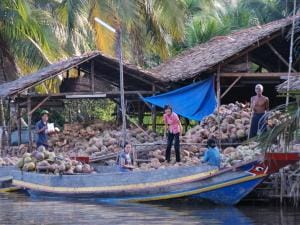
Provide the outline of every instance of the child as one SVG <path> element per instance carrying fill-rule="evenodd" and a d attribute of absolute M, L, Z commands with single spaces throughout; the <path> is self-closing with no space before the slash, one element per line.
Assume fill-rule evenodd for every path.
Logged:
<path fill-rule="evenodd" d="M 216 141 L 213 139 L 208 139 L 207 144 L 207 148 L 208 148 L 205 153 L 203 158 L 203 162 L 205 162 L 209 164 L 210 165 L 220 167 L 221 159 L 219 150 L 216 146 Z"/>

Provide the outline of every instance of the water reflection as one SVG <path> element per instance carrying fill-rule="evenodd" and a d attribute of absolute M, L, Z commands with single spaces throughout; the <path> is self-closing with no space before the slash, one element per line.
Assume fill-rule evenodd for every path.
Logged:
<path fill-rule="evenodd" d="M 0 224 L 82 224 L 150 224 L 158 224 L 162 225 L 167 224 L 221 224 L 225 225 L 272 224 L 286 224 L 290 225 L 295 224 L 300 224 L 300 215 L 299 210 L 283 209 L 272 207 L 261 206 L 257 207 L 250 206 L 228 207 L 222 207 L 199 202 L 184 200 L 179 202 L 175 201 L 159 204 L 108 204 L 84 201 L 85 202 L 73 201 L 67 201 L 32 199 L 24 194 L 16 193 L 0 194 Z"/>

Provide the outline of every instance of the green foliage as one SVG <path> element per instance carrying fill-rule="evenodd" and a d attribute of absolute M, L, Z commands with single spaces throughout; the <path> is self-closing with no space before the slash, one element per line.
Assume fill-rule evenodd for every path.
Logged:
<path fill-rule="evenodd" d="M 107 99 L 95 100 L 87 99 L 83 99 L 85 100 L 66 100 L 65 103 L 65 109 L 63 113 L 63 115 L 66 121 L 69 122 L 80 121 L 78 122 L 85 121 L 91 121 L 97 119 L 105 121 L 111 121 L 115 119 L 114 115 L 115 109 L 116 108 L 115 103 Z"/>

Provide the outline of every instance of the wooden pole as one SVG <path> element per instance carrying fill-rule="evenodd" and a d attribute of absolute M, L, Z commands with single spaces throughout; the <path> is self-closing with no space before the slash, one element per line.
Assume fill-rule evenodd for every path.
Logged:
<path fill-rule="evenodd" d="M 49 95 L 34 107 L 33 109 L 28 112 L 27 113 L 31 115 L 39 108 L 51 97 L 50 93 Z M 28 101 L 28 98 L 29 98 L 28 96 L 27 100 Z M 31 102 L 31 97 L 30 100 Z M 29 103 L 27 102 L 27 104 Z"/>
<path fill-rule="evenodd" d="M 124 81 L 123 68 L 122 49 L 122 32 L 121 27 L 118 31 L 118 35 L 117 40 L 118 38 L 119 52 L 119 62 L 120 80 L 120 93 L 121 103 L 122 121 L 122 144 L 124 145 L 126 141 L 126 111 L 125 106 L 124 87 Z"/>
<path fill-rule="evenodd" d="M 233 87 L 241 78 L 241 76 L 240 76 L 236 78 L 232 84 L 230 84 L 230 85 L 222 94 L 220 98 L 222 99 Z"/>
<path fill-rule="evenodd" d="M 274 46 L 269 43 L 266 44 L 269 46 L 269 47 L 281 61 L 287 66 L 289 66 L 289 64 L 284 58 L 274 47 L 272 47 Z M 297 72 L 294 68 L 290 68 L 294 71 L 292 72 Z"/>
<path fill-rule="evenodd" d="M 16 106 L 17 119 L 17 123 L 18 139 L 18 144 L 20 147 L 21 143 L 21 112 L 20 107 L 18 102 Z"/>
<path fill-rule="evenodd" d="M 9 97 L 8 101 L 8 105 L 7 110 L 8 108 L 7 112 L 8 118 L 7 128 L 8 132 L 8 145 L 12 144 L 11 143 L 11 131 L 12 127 L 11 129 L 12 124 L 11 117 L 12 116 L 11 113 L 11 100 Z"/>
<path fill-rule="evenodd" d="M 91 63 L 91 89 L 93 94 L 95 91 L 95 78 L 94 80 L 95 76 L 94 64 L 94 60 L 92 60 Z"/>
<path fill-rule="evenodd" d="M 138 124 L 142 126 L 143 124 L 143 117 L 142 104 L 140 100 L 138 103 Z"/>
<path fill-rule="evenodd" d="M 4 102 L 3 98 L 0 98 L 0 116 L 1 124 L 0 124 L 2 128 L 1 141 L 0 146 L 1 144 L 0 149 L 1 149 L 3 150 L 2 155 L 4 152 L 4 145 L 5 147 L 8 143 L 7 142 L 7 137 L 5 118 L 4 112 L 4 108 L 3 106 Z"/>
<path fill-rule="evenodd" d="M 221 123 L 220 112 L 221 99 L 220 95 L 221 97 L 221 92 L 220 75 L 221 67 L 222 66 L 218 65 L 217 70 L 217 114 L 218 122 L 218 126 L 219 136 L 221 133 L 221 125 L 220 127 Z M 220 147 L 222 145 L 220 145 L 221 143 L 221 138 L 218 138 L 218 143 Z"/>
<path fill-rule="evenodd" d="M 155 133 L 156 131 L 156 117 L 157 119 L 156 106 L 154 105 L 152 105 L 151 110 L 152 125 L 152 129 Z M 155 95 L 155 91 L 156 91 L 155 85 L 152 85 L 152 88 L 153 96 Z"/>
<path fill-rule="evenodd" d="M 29 149 L 28 149 L 30 153 L 32 150 L 32 138 L 31 123 L 32 123 L 31 121 L 32 117 L 31 108 L 31 99 L 28 95 L 27 100 L 27 111 L 28 127 L 28 137 Z"/>

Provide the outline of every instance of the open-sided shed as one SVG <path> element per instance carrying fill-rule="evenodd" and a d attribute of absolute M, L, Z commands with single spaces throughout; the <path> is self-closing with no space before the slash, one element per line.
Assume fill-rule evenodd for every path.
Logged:
<path fill-rule="evenodd" d="M 31 117 L 33 112 L 38 108 L 52 101 L 55 104 L 59 104 L 60 100 L 67 99 L 82 99 L 87 98 L 91 99 L 104 98 L 108 98 L 113 100 L 118 104 L 120 95 L 119 86 L 119 61 L 114 58 L 104 55 L 98 51 L 86 53 L 80 56 L 75 56 L 50 65 L 34 73 L 23 76 L 16 80 L 9 82 L 0 85 L 0 99 L 7 107 L 9 112 L 12 101 L 16 105 L 19 133 L 20 129 L 21 107 L 27 108 L 28 124 L 31 124 Z M 163 81 L 153 76 L 151 72 L 140 69 L 135 66 L 128 63 L 123 63 L 124 79 L 124 83 L 125 95 L 128 101 L 132 101 L 135 104 L 140 101 L 141 96 L 153 95 L 157 91 L 165 90 L 165 85 Z M 40 94 L 35 91 L 36 86 L 52 80 L 56 80 L 58 91 L 55 92 L 48 90 L 48 93 Z M 6 129 L 4 115 L 1 118 L 4 129 Z M 8 131 L 10 131 L 10 120 L 7 124 Z M 31 134 L 29 134 L 29 140 L 31 140 Z M 19 143 L 21 138 L 19 134 Z"/>
<path fill-rule="evenodd" d="M 281 20 L 274 21 L 264 25 L 251 27 L 234 32 L 226 36 L 222 36 L 216 37 L 205 43 L 196 46 L 191 49 L 187 50 L 173 58 L 151 70 L 157 78 L 163 79 L 176 85 L 184 85 L 202 79 L 210 75 L 215 75 L 216 79 L 216 87 L 219 99 L 223 102 L 242 101 L 249 100 L 250 96 L 254 94 L 254 85 L 261 82 L 265 87 L 265 93 L 270 97 L 272 106 L 281 103 L 276 96 L 275 86 L 283 81 L 287 73 L 288 69 L 289 47 L 290 43 L 288 35 L 291 28 L 292 16 Z M 293 63 L 292 76 L 299 75 L 300 62 L 298 60 Z M 299 23 L 299 16 L 295 16 L 296 23 Z M 299 36 L 296 32 L 296 38 Z"/>

